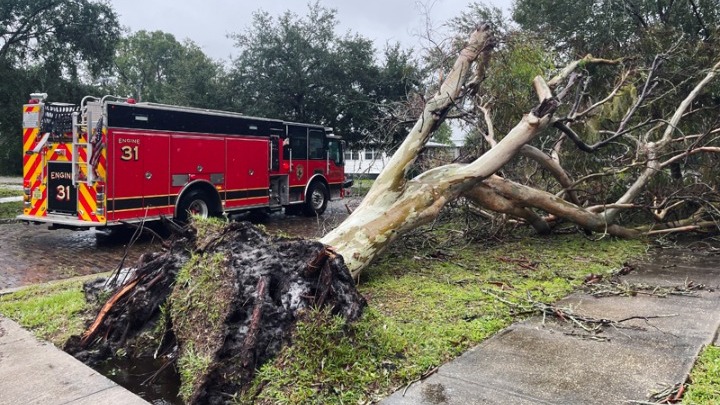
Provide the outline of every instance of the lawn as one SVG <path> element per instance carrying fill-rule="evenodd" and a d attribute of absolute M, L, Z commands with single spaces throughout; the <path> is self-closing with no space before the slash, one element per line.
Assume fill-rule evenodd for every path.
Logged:
<path fill-rule="evenodd" d="M 42 339 L 49 341 L 60 348 L 70 336 L 82 332 L 85 319 L 82 315 L 87 305 L 82 288 L 82 281 L 76 280 L 50 283 L 29 287 L 14 293 L 0 296 L 0 313 L 16 321 Z"/>
<path fill-rule="evenodd" d="M 623 262 L 644 253 L 646 246 L 643 242 L 608 238 L 592 241 L 579 234 L 548 237 L 520 236 L 499 241 L 473 237 L 464 233 L 458 224 L 447 224 L 431 233 L 421 231 L 394 246 L 366 271 L 358 284 L 369 305 L 363 317 L 351 325 L 318 309 L 298 323 L 294 345 L 286 348 L 274 361 L 261 367 L 249 391 L 234 398 L 237 403 L 364 403 L 376 401 L 413 381 L 520 319 L 506 302 L 521 302 L 527 299 L 551 303 L 567 295 L 580 285 L 588 274 L 607 274 L 620 267 Z M 29 288 L 0 298 L 0 313 L 18 321 L 41 337 L 60 346 L 70 334 L 80 334 L 89 316 L 79 280 Z M 719 397 L 720 349 L 710 346 L 702 355 L 692 375 L 693 384 L 685 397 L 686 404 L 715 404 Z"/>
<path fill-rule="evenodd" d="M 22 214 L 22 201 L 18 201 L 15 202 L 0 203 L 0 220 L 14 219 L 18 215 Z"/>
<path fill-rule="evenodd" d="M 0 198 L 9 197 L 15 197 L 22 196 L 23 194 L 22 190 L 17 189 L 13 188 L 3 187 L 5 186 L 0 185 Z"/>
<path fill-rule="evenodd" d="M 711 345 L 705 348 L 699 357 L 690 375 L 690 385 L 686 393 L 683 398 L 683 404 L 696 405 L 712 405 L 720 403 L 720 347 Z"/>

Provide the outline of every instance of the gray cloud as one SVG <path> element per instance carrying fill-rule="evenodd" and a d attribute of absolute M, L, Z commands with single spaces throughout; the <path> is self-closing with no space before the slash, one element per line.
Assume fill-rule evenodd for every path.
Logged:
<path fill-rule="evenodd" d="M 234 53 L 233 41 L 226 36 L 231 33 L 244 31 L 250 24 L 252 12 L 258 9 L 262 9 L 274 16 L 289 10 L 304 16 L 308 3 L 300 1 L 267 1 L 262 4 L 254 1 L 207 0 L 203 2 L 184 0 L 110 0 L 113 6 L 120 16 L 120 23 L 133 31 L 144 29 L 149 31 L 160 30 L 171 33 L 179 40 L 188 38 L 194 41 L 212 58 L 225 60 Z M 433 23 L 438 26 L 448 19 L 457 15 L 467 7 L 468 0 L 439 0 L 422 2 L 406 0 L 325 0 L 320 4 L 338 10 L 339 33 L 356 32 L 374 41 L 376 48 L 382 49 L 387 42 L 399 42 L 406 48 L 415 47 L 419 41 L 417 35 L 425 30 L 425 5 L 430 5 Z M 510 7 L 511 0 L 494 0 L 484 2 L 506 9 Z"/>

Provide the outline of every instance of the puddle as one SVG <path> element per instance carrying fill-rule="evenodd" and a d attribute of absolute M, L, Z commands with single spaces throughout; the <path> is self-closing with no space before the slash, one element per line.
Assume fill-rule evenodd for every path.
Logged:
<path fill-rule="evenodd" d="M 178 396 L 180 378 L 174 365 L 170 365 L 161 371 L 157 371 L 163 366 L 165 359 L 137 358 L 133 359 L 123 358 L 113 358 L 97 366 L 96 370 L 110 379 L 154 405 L 183 405 L 182 401 Z"/>

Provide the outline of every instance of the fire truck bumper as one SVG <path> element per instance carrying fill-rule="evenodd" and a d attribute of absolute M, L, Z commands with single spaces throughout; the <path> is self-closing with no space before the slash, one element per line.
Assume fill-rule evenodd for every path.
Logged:
<path fill-rule="evenodd" d="M 94 222 L 81 220 L 59 216 L 49 216 L 41 217 L 26 215 L 19 215 L 15 218 L 21 221 L 32 223 L 48 223 L 51 227 L 62 228 L 82 228 L 101 227 L 107 224 L 104 222 Z"/>

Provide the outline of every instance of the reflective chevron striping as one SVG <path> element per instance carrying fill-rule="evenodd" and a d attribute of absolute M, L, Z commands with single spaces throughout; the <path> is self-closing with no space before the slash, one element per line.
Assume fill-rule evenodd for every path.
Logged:
<path fill-rule="evenodd" d="M 85 183 L 80 183 L 78 186 L 78 203 L 79 207 L 78 212 L 78 219 L 95 222 L 101 221 L 100 217 L 95 214 L 97 208 L 96 197 L 96 191 Z"/>
<path fill-rule="evenodd" d="M 41 216 L 45 216 L 46 210 L 46 204 L 47 194 L 45 185 L 40 184 L 39 188 L 41 193 L 41 198 L 37 200 L 33 199 L 32 207 L 30 210 L 26 210 L 26 214 L 36 216 L 40 215 Z"/>
<path fill-rule="evenodd" d="M 44 215 L 45 197 L 46 193 L 41 183 L 41 175 L 43 172 L 42 163 L 43 159 L 41 154 L 27 154 L 26 152 L 33 150 L 36 146 L 38 141 L 39 128 L 34 127 L 24 127 L 22 135 L 23 151 L 22 159 L 23 165 L 23 178 L 24 184 L 29 185 L 32 190 L 38 189 L 37 193 L 31 193 L 30 198 L 30 206 L 23 209 L 23 213 L 31 215 Z M 23 113 L 38 113 L 40 110 L 40 105 L 30 105 L 23 108 Z M 33 194 L 37 195 L 39 192 L 41 197 L 37 199 L 33 198 Z"/>
<path fill-rule="evenodd" d="M 34 148 L 37 137 L 39 130 L 38 128 L 25 128 L 23 136 L 23 150 L 26 151 L 31 150 Z"/>

